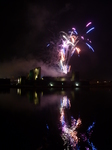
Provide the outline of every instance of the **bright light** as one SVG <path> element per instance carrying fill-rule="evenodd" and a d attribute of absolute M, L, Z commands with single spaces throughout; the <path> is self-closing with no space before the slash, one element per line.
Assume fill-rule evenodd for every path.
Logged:
<path fill-rule="evenodd" d="M 34 93 L 35 97 L 36 99 L 37 97 L 37 92 Z"/>
<path fill-rule="evenodd" d="M 19 78 L 18 81 L 18 83 L 21 83 L 21 78 Z"/>
<path fill-rule="evenodd" d="M 53 86 L 53 83 L 50 83 L 50 86 Z"/>
<path fill-rule="evenodd" d="M 21 89 L 17 89 L 17 94 L 21 95 Z"/>
<path fill-rule="evenodd" d="M 39 77 L 36 75 L 35 78 L 35 80 Z"/>
<path fill-rule="evenodd" d="M 19 78 L 18 80 L 18 84 L 20 82 Z"/>
<path fill-rule="evenodd" d="M 77 83 L 74 84 L 77 86 L 79 86 L 79 84 Z"/>
<path fill-rule="evenodd" d="M 40 71 L 36 68 L 35 67 L 35 72 L 39 72 Z"/>

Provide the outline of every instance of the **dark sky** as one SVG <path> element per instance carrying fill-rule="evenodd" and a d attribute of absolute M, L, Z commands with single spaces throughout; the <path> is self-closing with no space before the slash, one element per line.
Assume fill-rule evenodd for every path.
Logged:
<path fill-rule="evenodd" d="M 47 42 L 51 39 L 55 40 L 59 32 L 62 30 L 66 32 L 74 26 L 81 34 L 87 22 L 92 21 L 93 25 L 95 29 L 89 36 L 92 42 L 92 46 L 95 50 L 94 54 L 85 44 L 81 45 L 81 50 L 80 57 L 77 56 L 77 54 L 74 54 L 70 61 L 73 70 L 81 72 L 80 73 L 81 78 L 88 79 L 107 79 L 112 80 L 112 58 L 111 60 L 112 52 L 111 39 L 112 31 L 111 33 L 112 19 L 112 8 L 111 2 L 107 1 L 100 2 L 95 0 L 96 1 L 78 1 L 72 0 L 66 1 L 61 1 L 41 0 L 40 2 L 36 0 L 29 1 L 25 0 L 21 1 L 17 0 L 18 1 L 10 0 L 10 1 L 6 0 L 4 1 L 0 1 L 1 19 L 1 26 L 0 30 L 1 35 L 0 46 L 0 77 L 9 77 L 21 75 L 28 73 L 31 68 L 41 66 L 44 71 L 44 75 L 48 74 L 57 75 L 55 68 L 47 66 L 45 60 L 50 59 L 49 53 L 46 47 Z"/>

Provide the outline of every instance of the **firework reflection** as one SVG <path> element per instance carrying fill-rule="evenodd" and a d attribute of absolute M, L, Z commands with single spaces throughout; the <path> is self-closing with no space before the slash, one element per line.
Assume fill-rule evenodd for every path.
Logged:
<path fill-rule="evenodd" d="M 93 124 L 88 127 L 87 132 L 88 133 L 78 133 L 78 129 L 82 123 L 81 118 L 80 120 L 80 116 L 78 119 L 74 119 L 73 116 L 67 116 L 67 109 L 69 112 L 69 110 L 71 106 L 70 99 L 65 96 L 61 99 L 60 114 L 61 130 L 61 135 L 62 139 L 64 142 L 64 147 L 65 145 L 67 149 L 71 149 L 78 150 L 81 148 L 79 145 L 80 140 L 84 142 L 82 143 L 86 143 L 85 144 L 84 148 L 87 150 L 96 150 L 96 149 L 92 142 L 90 142 L 90 136 L 93 131 L 92 130 L 93 126 L 94 127 L 95 122 L 93 122 Z M 70 121 L 69 119 L 70 117 Z"/>

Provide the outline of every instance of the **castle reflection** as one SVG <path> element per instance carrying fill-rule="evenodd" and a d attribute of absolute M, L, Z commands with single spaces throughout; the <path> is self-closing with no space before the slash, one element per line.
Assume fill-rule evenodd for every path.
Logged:
<path fill-rule="evenodd" d="M 73 100 L 75 96 L 75 95 L 74 91 L 67 91 L 67 92 L 62 89 L 58 91 L 54 89 L 53 88 L 41 91 L 33 89 L 27 89 L 17 88 L 17 89 L 16 93 L 21 96 L 26 96 L 31 103 L 32 101 L 35 105 L 39 105 L 41 100 L 41 97 L 43 97 L 47 95 L 50 95 L 48 96 L 52 95 L 56 95 L 65 96 L 66 94 L 69 95 Z"/>
<path fill-rule="evenodd" d="M 35 105 L 39 105 L 40 101 L 41 94 L 42 96 L 43 94 L 44 93 L 33 90 L 29 90 L 18 88 L 17 90 L 17 94 L 21 96 L 26 96 L 31 103 L 32 101 Z"/>

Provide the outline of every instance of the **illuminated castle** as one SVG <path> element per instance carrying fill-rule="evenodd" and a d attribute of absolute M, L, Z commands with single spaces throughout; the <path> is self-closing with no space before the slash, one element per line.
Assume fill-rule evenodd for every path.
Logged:
<path fill-rule="evenodd" d="M 18 84 L 25 84 L 29 82 L 27 81 L 36 81 L 37 79 L 41 79 L 41 67 L 36 67 L 38 68 L 35 68 L 31 70 L 30 71 L 27 76 L 26 78 L 26 76 L 22 76 L 18 78 Z"/>
<path fill-rule="evenodd" d="M 41 79 L 41 67 L 36 67 L 38 68 L 35 68 L 31 70 L 30 71 L 28 75 L 28 79 L 30 80 L 34 80 Z"/>
<path fill-rule="evenodd" d="M 31 84 L 31 86 L 44 87 L 63 87 L 78 86 L 82 84 L 79 81 L 79 73 L 77 72 L 73 72 L 69 73 L 65 76 L 57 77 L 45 76 L 41 77 L 41 67 L 37 67 L 31 70 L 30 71 L 26 77 L 24 76 L 20 76 L 22 77 L 18 78 L 18 85 L 30 86 Z"/>

